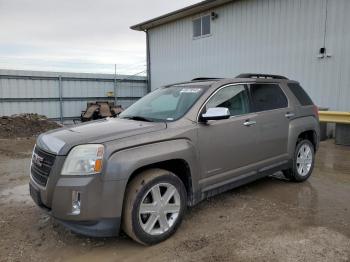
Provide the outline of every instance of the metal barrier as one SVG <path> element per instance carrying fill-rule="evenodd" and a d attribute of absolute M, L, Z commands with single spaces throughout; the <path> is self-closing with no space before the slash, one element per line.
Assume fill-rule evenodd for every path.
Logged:
<path fill-rule="evenodd" d="M 346 112 L 330 111 L 319 111 L 319 118 L 320 122 L 338 123 L 341 124 L 350 124 L 350 112 Z"/>
<path fill-rule="evenodd" d="M 335 130 L 335 143 L 339 145 L 350 145 L 350 112 L 325 111 L 319 111 L 319 118 L 320 122 L 333 123 L 337 124 L 336 125 Z"/>

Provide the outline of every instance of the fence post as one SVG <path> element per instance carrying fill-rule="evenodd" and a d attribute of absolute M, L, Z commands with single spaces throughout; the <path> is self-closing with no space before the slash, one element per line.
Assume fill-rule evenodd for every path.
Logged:
<path fill-rule="evenodd" d="M 60 117 L 60 121 L 62 125 L 63 123 L 63 98 L 62 77 L 60 74 L 58 78 L 59 82 L 59 95 Z"/>

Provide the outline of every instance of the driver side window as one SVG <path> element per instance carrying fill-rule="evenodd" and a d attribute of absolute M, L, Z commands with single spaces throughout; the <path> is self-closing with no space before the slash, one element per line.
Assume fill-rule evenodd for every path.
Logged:
<path fill-rule="evenodd" d="M 243 115 L 249 113 L 249 103 L 248 94 L 246 89 L 244 85 L 232 85 L 221 89 L 210 99 L 206 105 L 206 109 L 211 108 L 220 107 L 224 107 L 229 109 L 231 116 Z"/>

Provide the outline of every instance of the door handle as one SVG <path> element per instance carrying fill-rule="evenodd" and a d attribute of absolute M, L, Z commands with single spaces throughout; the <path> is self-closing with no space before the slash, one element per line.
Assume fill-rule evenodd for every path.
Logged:
<path fill-rule="evenodd" d="M 256 124 L 256 121 L 253 121 L 247 120 L 242 124 L 245 126 L 251 126 Z"/>
<path fill-rule="evenodd" d="M 287 112 L 285 115 L 286 118 L 290 118 L 295 116 L 295 114 L 291 112 Z"/>

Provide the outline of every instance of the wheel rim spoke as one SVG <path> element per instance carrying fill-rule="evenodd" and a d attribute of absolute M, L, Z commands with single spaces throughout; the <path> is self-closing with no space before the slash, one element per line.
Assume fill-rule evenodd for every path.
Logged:
<path fill-rule="evenodd" d="M 150 204 L 146 203 L 142 203 L 140 206 L 140 211 L 139 209 L 140 214 L 144 214 L 157 213 L 158 210 L 156 205 L 154 203 Z"/>
<path fill-rule="evenodd" d="M 160 192 L 160 189 L 158 185 L 154 186 L 156 187 L 153 187 L 151 192 L 152 192 L 153 201 L 156 203 L 160 203 L 162 199 Z"/>
<path fill-rule="evenodd" d="M 146 223 L 144 224 L 143 229 L 148 233 L 150 233 L 154 227 L 158 219 L 158 216 L 154 214 L 151 214 Z"/>
<path fill-rule="evenodd" d="M 179 213 L 180 209 L 180 205 L 175 203 L 176 204 L 169 204 L 169 203 L 164 207 L 164 211 L 166 214 L 171 213 Z"/>
<path fill-rule="evenodd" d="M 159 218 L 159 222 L 161 230 L 164 232 L 168 230 L 169 226 L 167 218 L 165 214 L 163 213 L 161 214 L 160 214 Z"/>
<path fill-rule="evenodd" d="M 308 146 L 305 151 L 305 153 L 306 159 L 308 157 L 311 152 L 310 148 Z"/>
<path fill-rule="evenodd" d="M 170 187 L 168 187 L 166 192 L 165 193 L 162 198 L 163 204 L 168 204 L 168 203 L 173 196 L 175 194 L 176 190 L 174 186 L 170 185 Z"/>
<path fill-rule="evenodd" d="M 303 175 L 305 175 L 308 171 L 306 166 L 304 163 L 303 168 Z"/>

